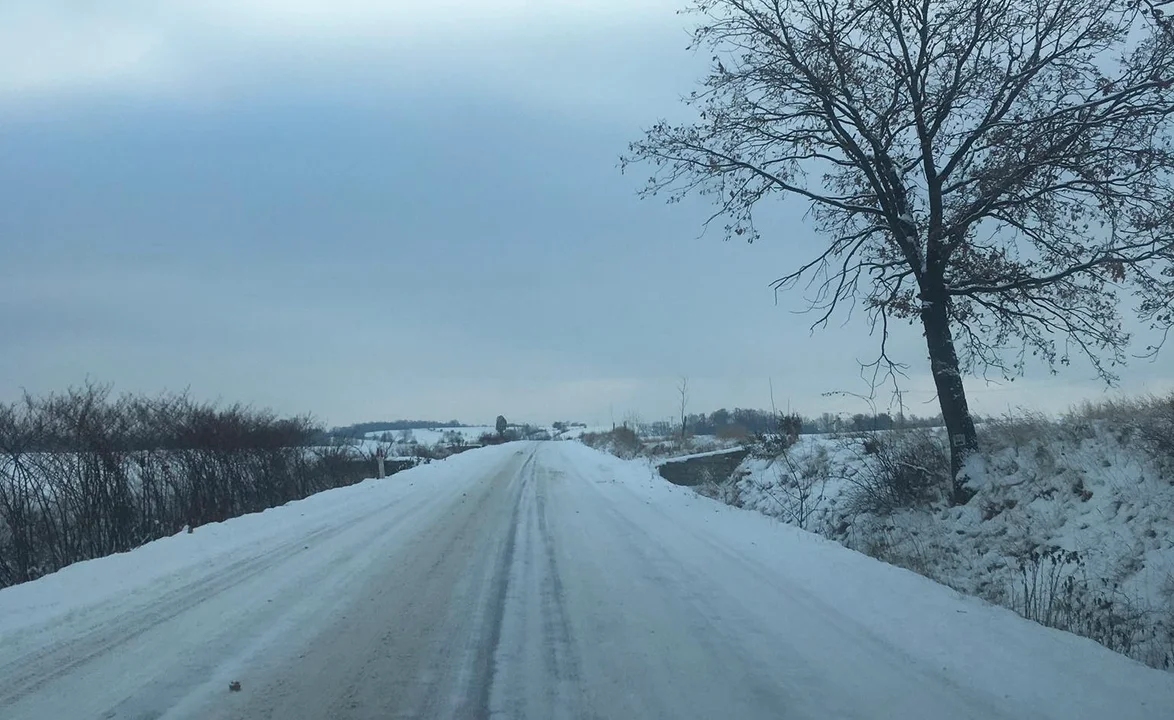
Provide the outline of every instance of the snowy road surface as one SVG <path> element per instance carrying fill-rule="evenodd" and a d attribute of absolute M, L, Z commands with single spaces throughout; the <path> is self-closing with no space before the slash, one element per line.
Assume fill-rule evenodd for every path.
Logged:
<path fill-rule="evenodd" d="M 272 718 L 276 719 L 477 718 L 985 719 L 1174 718 L 1174 675 L 1146 668 L 1080 638 L 1053 631 L 759 515 L 719 505 L 655 478 L 648 469 L 596 453 L 574 442 L 495 447 L 166 539 L 127 554 L 79 564 L 35 582 L 0 591 L 0 719 L 9 720 Z"/>

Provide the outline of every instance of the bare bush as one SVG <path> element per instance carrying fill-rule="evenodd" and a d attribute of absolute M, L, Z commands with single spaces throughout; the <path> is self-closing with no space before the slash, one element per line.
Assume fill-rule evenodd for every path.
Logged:
<path fill-rule="evenodd" d="M 322 433 L 308 418 L 278 418 L 269 412 L 238 405 L 226 407 L 198 403 L 183 395 L 154 398 L 132 397 L 112 398 L 109 387 L 90 385 L 45 397 L 26 396 L 21 402 L 0 407 L 0 587 L 31 580 L 77 561 L 125 551 L 180 530 L 268 508 L 324 490 L 353 483 L 370 475 L 351 447 L 312 448 L 312 441 Z"/>
<path fill-rule="evenodd" d="M 592 433 L 586 433 L 581 436 L 580 440 L 585 444 L 596 449 L 611 453 L 623 459 L 632 459 L 639 455 L 643 448 L 640 438 L 634 429 L 626 426 L 620 426 L 608 432 Z"/>
<path fill-rule="evenodd" d="M 695 491 L 701 495 L 734 507 L 743 508 L 745 503 L 742 486 L 737 479 L 714 477 L 712 471 L 706 471 L 707 477 L 699 484 L 694 487 Z"/>
<path fill-rule="evenodd" d="M 1161 463 L 1170 474 L 1172 483 L 1174 481 L 1174 393 L 1162 398 L 1154 398 L 1145 412 L 1136 415 L 1136 427 L 1141 441 L 1146 444 L 1147 448 Z"/>
<path fill-rule="evenodd" d="M 499 432 L 486 432 L 481 434 L 478 438 L 478 444 L 485 446 L 497 445 L 520 440 L 519 434 L 514 429 L 506 429 Z"/>
<path fill-rule="evenodd" d="M 1054 546 L 1030 548 L 1018 556 L 1017 572 L 1004 597 L 995 599 L 1024 617 L 1048 626 L 1090 638 L 1114 651 L 1131 656 L 1153 666 L 1171 668 L 1174 658 L 1169 651 L 1174 644 L 1171 629 L 1161 622 L 1153 622 L 1134 600 L 1121 592 L 1116 585 L 1105 579 L 1090 579 L 1085 571 L 1085 560 L 1081 553 Z"/>
<path fill-rule="evenodd" d="M 1072 409 L 1066 417 L 1068 425 L 1085 426 L 1098 422 L 1106 423 L 1125 439 L 1138 442 L 1146 452 L 1152 456 L 1162 468 L 1174 476 L 1174 392 L 1165 396 L 1146 395 L 1129 398 L 1109 399 L 1094 403 L 1086 402 Z"/>
<path fill-rule="evenodd" d="M 1067 430 L 1045 415 L 1037 412 L 1022 412 L 1015 415 L 1005 415 L 1001 417 L 989 419 L 979 427 L 979 436 L 986 448 L 1010 448 L 1021 450 L 1041 441 L 1045 442 L 1056 438 Z"/>
<path fill-rule="evenodd" d="M 758 483 L 757 489 L 777 503 L 781 519 L 808 530 L 813 517 L 824 505 L 827 485 L 831 471 L 829 458 L 826 448 L 819 444 L 813 451 L 801 453 L 792 448 L 785 450 L 776 460 L 775 480 L 771 483 Z"/>
<path fill-rule="evenodd" d="M 901 509 L 927 506 L 944 498 L 949 488 L 951 474 L 948 450 L 938 436 L 927 430 L 889 431 L 869 436 L 871 453 L 864 450 L 864 438 L 848 438 L 844 440 L 860 458 L 846 479 L 853 485 L 848 500 L 849 506 L 854 512 L 887 515 Z"/>
<path fill-rule="evenodd" d="M 802 416 L 793 413 L 789 414 L 776 413 L 772 419 L 772 425 L 767 431 L 756 433 L 751 436 L 750 452 L 753 456 L 761 458 L 775 458 L 785 454 L 788 448 L 795 444 L 802 428 Z"/>
<path fill-rule="evenodd" d="M 1076 587 L 1075 573 L 1083 566 L 1083 560 L 1077 552 L 1064 550 L 1056 546 L 1030 550 L 1019 557 L 1018 574 L 1010 589 L 1010 607 L 1026 618 L 1054 627 L 1071 612 L 1073 595 Z"/>
<path fill-rule="evenodd" d="M 478 438 L 478 443 L 484 446 L 488 446 L 501 444 L 507 441 L 503 437 L 494 432 L 484 432 Z"/>
<path fill-rule="evenodd" d="M 845 545 L 883 562 L 910 570 L 945 585 L 952 586 L 950 575 L 941 572 L 935 552 L 926 542 L 916 528 L 911 528 L 891 517 L 878 518 L 858 518 L 857 522 L 840 526 L 834 534 Z"/>

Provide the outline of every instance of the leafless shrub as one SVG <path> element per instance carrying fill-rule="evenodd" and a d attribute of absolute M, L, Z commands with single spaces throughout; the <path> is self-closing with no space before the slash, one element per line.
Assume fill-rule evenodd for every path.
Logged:
<path fill-rule="evenodd" d="M 1017 414 L 1008 414 L 1001 417 L 989 419 L 979 427 L 979 436 L 986 448 L 1013 448 L 1020 451 L 1035 443 L 1051 441 L 1067 431 L 1048 416 L 1037 412 L 1024 411 Z"/>
<path fill-rule="evenodd" d="M 1171 481 L 1174 482 L 1174 392 L 1163 398 L 1153 398 L 1146 411 L 1136 414 L 1136 427 L 1140 440 L 1146 445 L 1148 450 L 1156 456 L 1170 475 Z"/>
<path fill-rule="evenodd" d="M 1099 422 L 1116 431 L 1123 440 L 1137 442 L 1168 472 L 1174 475 L 1174 392 L 1165 396 L 1145 395 L 1136 397 L 1108 399 L 1097 402 L 1086 402 L 1072 409 L 1065 418 L 1070 425 L 1088 425 Z"/>
<path fill-rule="evenodd" d="M 951 578 L 946 573 L 941 573 L 934 552 L 922 539 L 917 532 L 887 518 L 868 518 L 844 527 L 838 534 L 845 545 L 883 562 L 907 569 L 949 586 Z"/>
<path fill-rule="evenodd" d="M 802 418 L 797 414 L 789 414 L 777 413 L 773 419 L 773 426 L 768 431 L 757 433 L 751 436 L 750 450 L 752 455 L 761 458 L 774 458 L 782 456 L 797 441 L 802 425 Z"/>
<path fill-rule="evenodd" d="M 1053 546 L 1026 549 L 1017 559 L 1017 572 L 1004 597 L 997 600 L 1028 619 L 1092 639 L 1110 649 L 1130 656 L 1156 667 L 1171 667 L 1174 657 L 1168 652 L 1174 643 L 1169 627 L 1159 621 L 1155 623 L 1135 600 L 1121 592 L 1117 585 L 1106 579 L 1090 579 L 1085 571 L 1084 557 L 1080 553 Z"/>
<path fill-rule="evenodd" d="M 862 439 L 845 439 L 861 458 L 847 478 L 853 487 L 849 494 L 848 503 L 853 512 L 886 515 L 901 509 L 926 506 L 943 498 L 949 487 L 950 479 L 950 460 L 947 449 L 937 435 L 925 430 L 919 429 L 891 432 L 870 436 L 875 441 L 870 446 L 875 452 L 864 453 Z"/>
<path fill-rule="evenodd" d="M 309 418 L 278 418 L 269 412 L 238 405 L 223 407 L 196 402 L 185 396 L 113 398 L 109 387 L 92 384 L 44 397 L 27 396 L 20 402 L 0 407 L 0 587 L 30 580 L 77 561 L 123 551 L 183 529 L 253 512 L 356 481 L 370 474 L 356 467 L 354 450 L 344 447 L 317 449 L 311 447 L 319 431 Z"/>
<path fill-rule="evenodd" d="M 793 447 L 789 448 L 775 459 L 775 482 L 758 484 L 757 489 L 774 501 L 783 520 L 804 529 L 809 529 L 814 515 L 824 506 L 827 484 L 830 474 L 830 462 L 826 448 L 821 445 L 808 452 L 799 452 Z"/>
<path fill-rule="evenodd" d="M 608 432 L 592 433 L 585 433 L 580 438 L 583 443 L 591 447 L 611 453 L 623 459 L 631 459 L 639 455 L 642 449 L 642 444 L 635 430 L 626 426 L 620 426 Z"/>
<path fill-rule="evenodd" d="M 743 488 L 737 479 L 717 478 L 710 476 L 703 482 L 695 486 L 694 490 L 699 494 L 731 506 L 740 508 L 744 506 Z"/>

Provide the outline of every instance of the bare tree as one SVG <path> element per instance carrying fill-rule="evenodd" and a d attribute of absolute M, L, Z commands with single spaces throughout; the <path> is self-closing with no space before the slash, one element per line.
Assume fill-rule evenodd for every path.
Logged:
<path fill-rule="evenodd" d="M 681 439 L 682 447 L 686 441 L 687 422 L 688 390 L 688 378 L 683 376 L 681 378 L 677 388 L 679 395 L 679 415 Z"/>
<path fill-rule="evenodd" d="M 713 51 L 713 70 L 687 102 L 700 113 L 694 124 L 656 123 L 622 162 L 649 161 L 657 168 L 643 195 L 667 193 L 673 202 L 695 192 L 713 198 L 719 207 L 706 226 L 723 217 L 726 238 L 758 239 L 752 212 L 760 200 L 777 194 L 806 200 L 816 229 L 828 238 L 823 250 L 777 281 L 776 290 L 804 283 L 819 327 L 844 305 L 864 304 L 881 351 L 869 368 L 874 389 L 903 370 L 887 353 L 890 322 L 921 323 L 950 445 L 955 503 L 968 500 L 961 469 L 978 442 L 962 381 L 963 372 L 997 372 L 1014 379 L 1032 355 L 1055 367 L 1082 353 L 1108 382 L 1124 359 L 1130 336 L 1122 327 L 1121 292 L 1137 289 L 1139 315 L 1164 333 L 1173 324 L 1174 158 L 1170 144 L 1174 94 L 1174 38 L 1143 17 L 1137 0 L 696 0 L 693 10 L 702 17 L 694 45 Z"/>
<path fill-rule="evenodd" d="M 1148 16 L 1155 25 L 1164 32 L 1171 36 L 1174 36 L 1174 20 L 1171 19 L 1170 13 L 1174 11 L 1164 9 L 1174 6 L 1174 0 L 1140 0 L 1140 12 L 1144 15 Z"/>
<path fill-rule="evenodd" d="M 643 421 L 640 413 L 634 410 L 629 410 L 624 413 L 621 423 L 621 427 L 628 428 L 638 433 L 642 431 Z"/>

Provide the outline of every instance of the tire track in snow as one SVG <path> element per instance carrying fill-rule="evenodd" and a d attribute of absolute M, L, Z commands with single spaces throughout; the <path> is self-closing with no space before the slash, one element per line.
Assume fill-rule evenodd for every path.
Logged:
<path fill-rule="evenodd" d="M 495 673 L 488 703 L 488 718 L 542 718 L 549 720 L 584 717 L 578 648 L 574 642 L 555 537 L 552 531 L 547 499 L 551 484 L 558 481 L 561 476 L 535 461 L 529 469 L 519 499 L 514 531 L 516 537 L 512 563 L 502 570 L 509 575 L 500 629 L 494 651 Z"/>
<path fill-rule="evenodd" d="M 573 716 L 579 716 L 579 699 L 577 691 L 573 698 L 568 696 L 580 680 L 579 656 L 574 644 L 566 603 L 566 593 L 556 554 L 555 544 L 549 528 L 547 505 L 547 487 L 559 477 L 552 471 L 547 470 L 547 482 L 536 487 L 536 517 L 540 545 L 544 562 L 541 593 L 543 611 L 542 616 L 548 664 L 555 682 L 550 685 L 550 698 L 553 707 L 562 707 L 570 710 Z"/>
<path fill-rule="evenodd" d="M 178 713 L 177 717 L 205 720 L 369 720 L 373 718 L 452 718 L 470 720 L 489 716 L 482 700 L 493 679 L 494 628 L 503 608 L 499 601 L 515 510 L 519 504 L 525 467 L 533 453 L 511 453 L 504 462 L 483 468 L 440 506 L 440 511 L 422 514 L 417 527 L 378 548 L 365 576 L 341 591 L 345 596 L 337 609 L 293 657 L 254 674 L 244 673 L 246 691 L 238 696 L 219 696 Z"/>
<path fill-rule="evenodd" d="M 488 720 L 491 715 L 490 705 L 491 693 L 497 671 L 496 653 L 501 641 L 506 604 L 518 541 L 522 500 L 533 482 L 534 453 L 532 451 L 518 472 L 519 486 L 514 495 L 508 534 L 494 571 L 493 583 L 486 609 L 488 620 L 477 654 L 475 669 L 469 696 L 471 703 L 462 708 L 458 717 L 468 717 L 474 720 Z"/>

